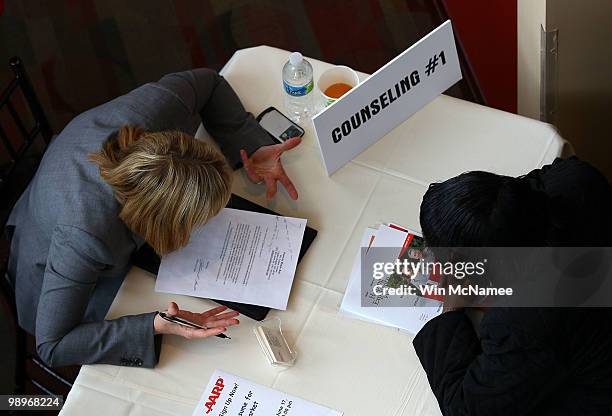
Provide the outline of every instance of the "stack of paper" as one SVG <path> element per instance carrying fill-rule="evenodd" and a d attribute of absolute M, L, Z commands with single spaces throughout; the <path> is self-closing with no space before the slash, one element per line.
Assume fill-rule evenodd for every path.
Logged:
<path fill-rule="evenodd" d="M 205 225 L 192 232 L 190 240 L 186 246 L 163 257 L 160 266 L 156 282 L 155 291 L 202 297 L 263 306 L 282 310 L 286 309 L 306 225 L 306 219 L 286 217 L 225 208 Z"/>
<path fill-rule="evenodd" d="M 417 257 L 423 253 L 423 239 L 416 233 L 393 224 L 372 228 L 367 228 L 362 237 L 361 244 L 353 265 L 348 285 L 340 309 L 341 313 L 360 319 L 406 330 L 415 334 L 431 319 L 441 313 L 443 301 L 440 297 L 415 295 L 387 296 L 376 295 L 373 290 L 375 285 L 392 286 L 397 277 L 392 274 L 379 279 L 369 276 L 362 283 L 361 256 L 375 253 L 371 249 L 377 247 L 394 248 L 383 251 L 389 258 L 382 260 L 388 262 L 392 262 L 399 258 L 407 256 Z M 436 285 L 439 276 L 417 275 L 408 280 L 417 285 Z M 376 251 L 376 256 L 380 255 L 382 251 Z"/>

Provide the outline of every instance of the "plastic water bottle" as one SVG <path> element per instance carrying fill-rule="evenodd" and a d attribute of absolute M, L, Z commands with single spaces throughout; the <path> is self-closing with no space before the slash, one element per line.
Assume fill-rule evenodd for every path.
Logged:
<path fill-rule="evenodd" d="M 299 123 L 308 119 L 312 116 L 312 91 L 314 86 L 313 77 L 313 70 L 311 64 L 298 52 L 293 52 L 283 67 L 283 85 L 285 92 L 285 106 L 289 116 L 294 122 Z"/>

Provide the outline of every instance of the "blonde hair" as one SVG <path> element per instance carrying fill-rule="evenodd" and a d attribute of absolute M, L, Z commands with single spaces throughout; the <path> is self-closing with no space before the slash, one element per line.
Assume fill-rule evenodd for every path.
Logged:
<path fill-rule="evenodd" d="M 187 244 L 193 228 L 204 224 L 225 206 L 231 194 L 231 171 L 223 155 L 214 148 L 182 132 L 176 131 L 148 132 L 138 127 L 126 126 L 120 129 L 117 135 L 107 141 L 99 152 L 91 153 L 88 158 L 98 165 L 101 177 L 109 184 L 121 206 L 119 217 L 134 232 L 141 235 L 159 255 L 164 255 Z"/>

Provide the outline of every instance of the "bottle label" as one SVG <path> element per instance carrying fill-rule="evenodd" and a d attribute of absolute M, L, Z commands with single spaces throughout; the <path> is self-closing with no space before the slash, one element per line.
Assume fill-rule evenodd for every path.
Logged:
<path fill-rule="evenodd" d="M 284 88 L 286 93 L 292 96 L 304 96 L 311 92 L 314 86 L 314 83 L 312 79 L 309 83 L 303 86 L 293 86 L 288 84 L 287 82 L 283 81 Z"/>

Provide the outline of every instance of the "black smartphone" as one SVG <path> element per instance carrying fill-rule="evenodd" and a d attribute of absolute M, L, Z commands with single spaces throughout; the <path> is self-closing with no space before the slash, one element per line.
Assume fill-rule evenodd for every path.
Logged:
<path fill-rule="evenodd" d="M 270 107 L 265 110 L 256 118 L 259 123 L 270 135 L 276 142 L 281 143 L 290 138 L 295 137 L 302 137 L 304 134 L 304 130 L 274 107 Z"/>

